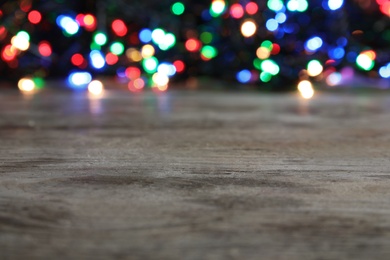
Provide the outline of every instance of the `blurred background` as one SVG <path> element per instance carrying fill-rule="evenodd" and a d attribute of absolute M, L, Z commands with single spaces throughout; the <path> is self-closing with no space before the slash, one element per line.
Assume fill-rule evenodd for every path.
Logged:
<path fill-rule="evenodd" d="M 13 0 L 0 2 L 0 73 L 1 81 L 10 83 L 25 92 L 50 87 L 49 80 L 63 80 L 67 88 L 89 90 L 98 94 L 103 86 L 102 82 L 96 79 L 102 78 L 126 87 L 129 91 L 137 92 L 149 90 L 163 91 L 172 88 L 222 85 L 227 88 L 247 88 L 272 91 L 299 90 L 304 97 L 309 98 L 313 95 L 315 86 L 326 88 L 369 87 L 385 89 L 389 87 L 390 67 L 390 0 L 256 0 L 199 0 L 195 1 L 119 0 Z M 202 85 L 198 82 L 213 82 Z"/>

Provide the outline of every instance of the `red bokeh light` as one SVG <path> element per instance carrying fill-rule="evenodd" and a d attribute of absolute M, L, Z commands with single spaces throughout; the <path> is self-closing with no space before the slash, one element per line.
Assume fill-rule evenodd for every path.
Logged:
<path fill-rule="evenodd" d="M 192 38 L 190 39 L 188 39 L 185 44 L 185 48 L 189 51 L 191 52 L 195 52 L 199 50 L 201 47 L 201 42 L 199 40 Z"/>
<path fill-rule="evenodd" d="M 52 49 L 50 44 L 48 43 L 50 42 L 43 41 L 39 43 L 38 48 L 39 53 L 43 56 L 46 57 L 50 56 L 52 53 Z"/>
<path fill-rule="evenodd" d="M 280 45 L 276 43 L 273 43 L 272 45 L 272 49 L 271 53 L 272 55 L 276 55 L 279 54 L 280 50 L 281 50 Z"/>
<path fill-rule="evenodd" d="M 7 31 L 5 27 L 4 26 L 0 26 L 0 41 L 4 39 L 7 35 Z"/>
<path fill-rule="evenodd" d="M 77 23 L 81 26 L 85 26 L 84 21 L 84 19 L 85 15 L 83 14 L 78 14 L 75 19 L 76 19 Z"/>
<path fill-rule="evenodd" d="M 14 48 L 10 43 L 3 48 L 1 55 L 1 57 L 4 61 L 9 62 L 15 59 L 17 54 L 18 53 L 16 48 Z"/>
<path fill-rule="evenodd" d="M 28 20 L 33 24 L 37 24 L 41 21 L 42 17 L 41 13 L 38 11 L 35 10 L 31 11 L 28 15 Z"/>
<path fill-rule="evenodd" d="M 249 2 L 246 6 L 245 8 L 247 13 L 251 15 L 253 15 L 257 13 L 258 11 L 258 5 L 254 2 Z"/>
<path fill-rule="evenodd" d="M 122 37 L 126 35 L 128 31 L 128 30 L 125 24 L 122 20 L 118 19 L 117 19 L 112 22 L 112 26 L 111 26 L 113 31 L 117 36 Z"/>
<path fill-rule="evenodd" d="M 241 4 L 235 3 L 237 4 L 233 4 L 230 9 L 230 14 L 233 18 L 238 19 L 242 18 L 244 14 L 244 10 Z"/>
<path fill-rule="evenodd" d="M 175 66 L 177 74 L 178 73 L 180 73 L 184 71 L 185 67 L 185 66 L 184 62 L 180 60 L 175 60 L 177 61 L 173 62 L 174 67 Z"/>
<path fill-rule="evenodd" d="M 81 54 L 77 53 L 75 54 L 71 57 L 71 61 L 73 65 L 78 66 L 82 66 L 85 60 L 83 56 Z"/>
<path fill-rule="evenodd" d="M 141 72 L 139 68 L 135 67 L 128 67 L 125 71 L 126 77 L 130 79 L 140 78 L 139 77 L 141 76 Z"/>
<path fill-rule="evenodd" d="M 117 63 L 119 59 L 118 56 L 110 52 L 108 54 L 107 52 L 106 58 L 105 56 L 106 62 L 109 65 L 113 65 Z"/>

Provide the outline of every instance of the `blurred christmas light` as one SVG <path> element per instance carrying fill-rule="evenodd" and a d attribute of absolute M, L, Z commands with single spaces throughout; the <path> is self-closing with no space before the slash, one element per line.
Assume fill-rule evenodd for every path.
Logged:
<path fill-rule="evenodd" d="M 211 46 L 210 46 L 207 45 L 202 47 L 201 52 L 202 57 L 203 57 L 208 60 L 213 58 L 217 56 L 218 53 L 217 49 Z"/>
<path fill-rule="evenodd" d="M 17 54 L 18 54 L 18 50 L 16 48 L 9 44 L 4 47 L 1 54 L 1 57 L 4 61 L 9 62 L 15 59 Z"/>
<path fill-rule="evenodd" d="M 124 45 L 120 42 L 113 42 L 110 46 L 110 51 L 114 54 L 118 56 L 119 56 L 124 53 L 125 49 Z"/>
<path fill-rule="evenodd" d="M 176 42 L 176 37 L 171 33 L 166 33 L 161 40 L 158 45 L 161 50 L 167 50 L 174 46 Z"/>
<path fill-rule="evenodd" d="M 375 63 L 373 59 L 369 55 L 365 53 L 362 53 L 358 55 L 356 59 L 356 63 L 358 66 L 360 68 L 364 70 L 369 71 L 374 67 Z"/>
<path fill-rule="evenodd" d="M 71 87 L 77 89 L 82 88 L 86 86 L 91 82 L 92 78 L 91 74 L 87 72 L 72 72 L 68 77 L 68 81 Z"/>
<path fill-rule="evenodd" d="M 256 54 L 258 58 L 263 60 L 269 58 L 269 57 L 271 53 L 269 49 L 265 47 L 261 46 L 257 49 Z"/>
<path fill-rule="evenodd" d="M 302 80 L 304 81 L 299 82 L 298 86 L 298 90 L 303 98 L 306 99 L 311 99 L 314 95 L 314 90 L 311 82 L 306 80 Z"/>
<path fill-rule="evenodd" d="M 342 7 L 344 1 L 342 0 L 328 0 L 328 6 L 330 10 L 336 10 Z"/>
<path fill-rule="evenodd" d="M 144 45 L 141 50 L 141 54 L 143 58 L 147 58 L 151 57 L 155 54 L 155 50 L 153 46 L 149 44 L 145 45 Z"/>
<path fill-rule="evenodd" d="M 142 29 L 139 34 L 139 38 L 141 42 L 146 43 L 150 43 L 148 42 L 152 41 L 152 31 L 148 29 Z"/>
<path fill-rule="evenodd" d="M 94 35 L 94 39 L 95 43 L 101 46 L 106 44 L 107 42 L 107 37 L 104 33 L 100 32 L 99 32 Z"/>
<path fill-rule="evenodd" d="M 50 43 L 46 41 L 43 41 L 38 44 L 38 50 L 41 55 L 45 57 L 47 57 L 51 56 L 52 52 L 52 49 Z"/>
<path fill-rule="evenodd" d="M 256 23 L 252 20 L 250 19 L 248 19 L 244 21 L 241 26 L 241 32 L 244 37 L 249 37 L 253 36 L 256 32 L 257 31 L 257 27 Z"/>
<path fill-rule="evenodd" d="M 121 20 L 119 19 L 117 19 L 113 21 L 111 26 L 114 33 L 118 36 L 122 37 L 126 35 L 128 31 L 126 24 Z"/>
<path fill-rule="evenodd" d="M 136 67 L 131 66 L 127 68 L 126 67 L 125 73 L 127 78 L 131 79 L 135 79 L 140 77 L 141 75 L 141 71 L 140 69 Z"/>
<path fill-rule="evenodd" d="M 260 76 L 260 80 L 263 82 L 265 82 L 265 83 L 270 81 L 272 78 L 272 74 L 271 74 L 267 72 L 261 72 Z"/>
<path fill-rule="evenodd" d="M 329 74 L 326 79 L 326 83 L 330 86 L 335 86 L 341 83 L 342 79 L 342 75 L 338 72 L 334 72 L 330 74 Z"/>
<path fill-rule="evenodd" d="M 75 20 L 68 16 L 61 15 L 57 17 L 56 21 L 58 26 L 62 28 L 66 33 L 68 35 L 72 35 L 76 34 L 79 30 L 79 25 Z"/>
<path fill-rule="evenodd" d="M 390 78 L 390 63 L 386 64 L 388 65 L 383 66 L 379 69 L 379 73 L 382 78 Z"/>
<path fill-rule="evenodd" d="M 28 33 L 24 31 L 19 31 L 15 36 L 11 38 L 11 43 L 13 47 L 18 49 L 22 51 L 26 51 L 30 46 L 30 41 L 29 43 L 30 37 Z"/>
<path fill-rule="evenodd" d="M 246 12 L 250 15 L 253 15 L 257 13 L 258 11 L 258 5 L 254 2 L 250 2 L 246 4 L 245 8 Z"/>
<path fill-rule="evenodd" d="M 129 60 L 133 62 L 137 62 L 141 61 L 143 57 L 142 56 L 140 51 L 134 48 L 130 48 L 126 50 L 126 55 Z"/>
<path fill-rule="evenodd" d="M 323 44 L 323 40 L 320 37 L 316 36 L 315 36 L 306 41 L 305 46 L 306 51 L 310 52 L 314 52 L 321 48 Z"/>
<path fill-rule="evenodd" d="M 233 4 L 230 8 L 230 14 L 233 18 L 238 19 L 242 18 L 244 14 L 244 10 L 241 4 L 237 3 L 235 4 Z"/>
<path fill-rule="evenodd" d="M 173 4 L 171 8 L 172 13 L 176 15 L 180 15 L 184 13 L 185 9 L 185 7 L 183 3 L 181 2 L 177 2 Z"/>
<path fill-rule="evenodd" d="M 104 87 L 102 82 L 98 80 L 92 80 L 88 85 L 88 89 L 89 93 L 94 94 L 92 95 L 98 96 L 102 94 Z"/>
<path fill-rule="evenodd" d="M 7 35 L 7 31 L 5 27 L 1 25 L 0 26 L 0 41 L 1 41 L 5 38 L 6 38 Z"/>
<path fill-rule="evenodd" d="M 89 56 L 90 56 L 91 65 L 96 69 L 102 69 L 105 65 L 105 59 L 101 52 L 96 50 L 92 50 L 94 51 L 91 51 Z"/>
<path fill-rule="evenodd" d="M 173 64 L 175 67 L 177 72 L 179 73 L 183 72 L 185 68 L 185 64 L 184 62 L 180 60 L 177 60 L 173 62 Z"/>
<path fill-rule="evenodd" d="M 287 9 L 292 12 L 296 11 L 301 12 L 305 12 L 308 8 L 308 4 L 307 0 L 289 0 L 287 3 Z"/>
<path fill-rule="evenodd" d="M 275 76 L 276 75 L 280 72 L 280 68 L 276 62 L 272 60 L 268 59 L 266 60 L 264 60 L 261 64 L 261 68 L 263 71 Z"/>
<path fill-rule="evenodd" d="M 213 38 L 213 34 L 209 32 L 202 32 L 200 36 L 201 41 L 205 44 L 210 44 L 212 42 Z"/>
<path fill-rule="evenodd" d="M 89 14 L 86 14 L 83 18 L 83 24 L 84 28 L 88 31 L 94 31 L 96 29 L 96 25 L 97 25 L 96 19 L 93 15 Z"/>
<path fill-rule="evenodd" d="M 321 64 L 318 60 L 312 60 L 308 63 L 307 67 L 307 71 L 309 76 L 313 77 L 317 76 L 321 74 L 323 70 L 323 66 Z"/>
<path fill-rule="evenodd" d="M 285 13 L 281 12 L 280 12 L 276 14 L 275 19 L 279 24 L 280 24 L 284 23 L 287 19 L 287 17 Z"/>
<path fill-rule="evenodd" d="M 160 28 L 157 28 L 153 30 L 151 35 L 152 39 L 153 42 L 158 45 L 162 42 L 165 36 L 165 32 L 164 30 Z"/>
<path fill-rule="evenodd" d="M 219 16 L 225 11 L 226 5 L 225 1 L 223 0 L 213 0 L 211 4 L 210 11 L 211 16 L 215 17 Z"/>
<path fill-rule="evenodd" d="M 157 70 L 158 73 L 168 75 L 166 76 L 170 77 L 174 76 L 176 72 L 176 68 L 173 64 L 167 63 L 160 63 L 162 64 L 158 65 Z"/>
<path fill-rule="evenodd" d="M 156 72 L 158 73 L 154 73 L 152 77 L 153 82 L 156 86 L 161 87 L 165 86 L 169 83 L 169 79 L 168 76 L 162 73 Z"/>
<path fill-rule="evenodd" d="M 76 66 L 81 66 L 85 61 L 84 57 L 81 54 L 77 53 L 73 55 L 72 55 L 71 59 L 71 63 Z"/>
<path fill-rule="evenodd" d="M 29 78 L 23 78 L 19 80 L 18 85 L 19 90 L 21 90 L 23 92 L 30 92 L 34 90 L 36 86 L 33 80 Z"/>
<path fill-rule="evenodd" d="M 147 58 L 142 61 L 142 65 L 144 69 L 147 73 L 152 73 L 156 72 L 158 64 L 158 61 L 156 57 L 149 57 L 151 58 Z"/>
<path fill-rule="evenodd" d="M 270 10 L 277 12 L 281 11 L 284 7 L 284 4 L 282 0 L 268 0 L 267 5 Z"/>
<path fill-rule="evenodd" d="M 128 84 L 128 89 L 132 92 L 138 92 L 142 90 L 145 86 L 145 81 L 141 78 L 135 78 L 135 79 L 130 81 Z"/>
<path fill-rule="evenodd" d="M 201 48 L 201 44 L 199 40 L 192 38 L 190 39 L 188 39 L 185 43 L 185 47 L 188 51 L 192 52 L 196 52 L 197 51 Z"/>
<path fill-rule="evenodd" d="M 266 24 L 266 28 L 270 31 L 276 31 L 278 29 L 279 25 L 278 21 L 274 19 L 271 19 L 267 20 Z"/>
<path fill-rule="evenodd" d="M 39 11 L 33 10 L 34 11 L 30 11 L 28 15 L 28 20 L 33 24 L 37 24 L 41 21 L 42 17 L 41 13 Z"/>
<path fill-rule="evenodd" d="M 119 59 L 118 56 L 110 52 L 106 54 L 105 59 L 107 64 L 109 65 L 113 65 L 117 63 Z"/>
<path fill-rule="evenodd" d="M 248 83 L 251 79 L 252 75 L 250 71 L 248 70 L 241 70 L 241 71 L 237 73 L 236 77 L 239 82 L 242 83 Z"/>

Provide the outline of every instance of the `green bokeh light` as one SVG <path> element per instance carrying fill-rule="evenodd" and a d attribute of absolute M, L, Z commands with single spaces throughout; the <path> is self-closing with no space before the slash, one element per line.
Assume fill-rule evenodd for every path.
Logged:
<path fill-rule="evenodd" d="M 200 36 L 201 41 L 205 44 L 209 44 L 211 43 L 213 39 L 213 35 L 209 32 L 202 32 Z"/>
<path fill-rule="evenodd" d="M 113 42 L 115 43 L 112 43 L 110 47 L 110 51 L 114 54 L 118 56 L 122 54 L 123 54 L 123 53 L 125 49 L 124 45 L 122 43 L 118 42 Z"/>
<path fill-rule="evenodd" d="M 154 57 L 147 58 L 142 61 L 142 65 L 144 69 L 146 72 L 151 74 L 157 71 L 158 62 L 157 58 L 153 56 Z"/>
<path fill-rule="evenodd" d="M 272 78 L 272 74 L 271 74 L 267 72 L 262 72 L 260 75 L 260 80 L 263 82 L 269 82 Z"/>
<path fill-rule="evenodd" d="M 269 73 L 275 76 L 276 75 L 280 72 L 280 69 L 278 65 L 275 61 L 268 59 L 266 60 L 264 60 L 261 64 L 261 69 L 265 72 Z"/>
<path fill-rule="evenodd" d="M 173 4 L 171 8 L 172 13 L 176 15 L 180 15 L 184 13 L 185 9 L 185 8 L 184 4 L 180 2 L 177 2 Z"/>
<path fill-rule="evenodd" d="M 36 77 L 32 79 L 35 84 L 37 89 L 42 89 L 44 87 L 45 83 L 44 79 L 39 77 Z"/>
<path fill-rule="evenodd" d="M 267 40 L 266 40 L 262 42 L 261 47 L 264 47 L 271 51 L 272 51 L 273 45 L 273 43 L 271 41 Z"/>
<path fill-rule="evenodd" d="M 99 45 L 101 46 L 105 44 L 106 44 L 107 40 L 107 36 L 103 33 L 99 32 L 100 33 L 96 33 L 94 37 L 94 42 Z"/>
<path fill-rule="evenodd" d="M 201 52 L 201 54 L 205 57 L 209 59 L 211 59 L 217 56 L 218 52 L 217 49 L 211 46 L 205 45 L 207 46 L 202 47 Z"/>
<path fill-rule="evenodd" d="M 357 66 L 362 69 L 366 71 L 368 71 L 372 70 L 375 65 L 375 62 L 368 56 L 364 54 L 361 54 L 357 57 L 356 62 Z"/>

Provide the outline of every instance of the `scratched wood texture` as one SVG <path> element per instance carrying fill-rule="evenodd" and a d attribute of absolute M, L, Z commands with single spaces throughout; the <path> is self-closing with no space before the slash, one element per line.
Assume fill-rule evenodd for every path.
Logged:
<path fill-rule="evenodd" d="M 364 93 L 318 93 L 311 101 L 304 101 L 294 94 L 272 94 L 230 92 L 174 91 L 163 94 L 147 93 L 135 95 L 119 91 L 108 91 L 100 98 L 90 98 L 85 93 L 48 90 L 32 95 L 25 95 L 9 90 L 0 93 L 0 259 L 310 259 L 390 259 L 390 96 L 388 92 Z"/>

